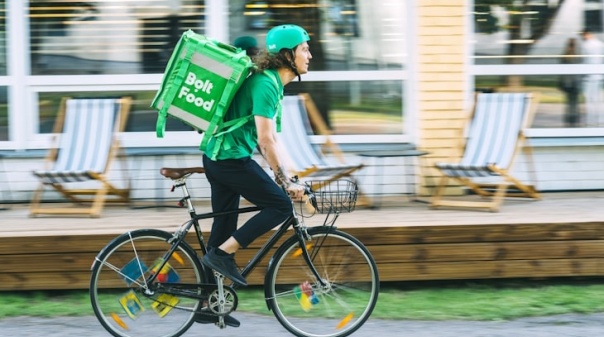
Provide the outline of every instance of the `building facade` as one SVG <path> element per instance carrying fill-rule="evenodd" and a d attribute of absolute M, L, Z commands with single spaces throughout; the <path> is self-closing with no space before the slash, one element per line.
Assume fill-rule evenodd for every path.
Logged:
<path fill-rule="evenodd" d="M 434 162 L 461 156 L 457 143 L 476 91 L 534 91 L 541 98 L 528 137 L 534 148 L 535 168 L 529 167 L 521 156 L 515 168 L 521 178 L 535 171 L 539 190 L 583 190 L 604 188 L 604 110 L 604 104 L 581 95 L 573 118 L 561 79 L 576 76 L 584 86 L 588 77 L 604 73 L 604 68 L 597 56 L 590 62 L 579 32 L 588 27 L 598 39 L 603 40 L 603 0 L 533 0 L 529 1 L 433 0 L 386 1 L 354 0 L 274 1 L 171 0 L 114 1 L 0 0 L 2 11 L 0 30 L 0 153 L 6 155 L 3 161 L 9 200 L 28 201 L 37 184 L 30 170 L 43 167 L 43 157 L 52 143 L 52 130 L 61 97 L 132 96 L 134 103 L 126 130 L 121 137 L 126 153 L 125 166 L 115 166 L 116 177 L 122 177 L 119 171 L 128 170 L 136 199 L 149 197 L 165 183 L 157 172 L 157 165 L 201 165 L 200 154 L 195 152 L 201 136 L 176 120 L 169 121 L 164 139 L 155 137 L 155 112 L 149 106 L 161 81 L 163 69 L 179 36 L 188 29 L 228 43 L 241 36 L 254 36 L 261 48 L 267 30 L 274 25 L 295 22 L 311 33 L 311 72 L 286 87 L 286 94 L 308 93 L 329 125 L 335 141 L 341 145 L 350 161 L 361 161 L 356 152 L 395 148 L 411 142 L 430 153 L 421 162 L 421 194 L 429 195 L 438 173 L 430 168 Z M 377 171 L 388 184 L 379 190 L 383 194 L 401 194 L 409 191 L 406 166 L 412 164 L 400 158 L 394 158 L 368 165 L 359 179 L 365 190 L 374 191 Z M 191 150 L 185 154 L 157 158 L 141 155 L 140 149 Z M 208 198 L 207 183 L 199 177 L 197 196 Z M 565 57 L 571 39 L 578 48 Z M 317 135 L 312 139 L 319 144 L 325 139 Z M 453 185 L 449 193 L 460 192 Z M 596 92 L 601 97 L 602 84 Z"/>

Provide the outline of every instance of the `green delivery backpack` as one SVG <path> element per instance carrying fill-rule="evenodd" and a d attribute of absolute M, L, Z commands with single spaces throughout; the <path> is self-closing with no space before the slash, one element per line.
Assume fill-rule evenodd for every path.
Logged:
<path fill-rule="evenodd" d="M 164 137 L 165 126 L 167 115 L 176 118 L 200 131 L 204 131 L 200 149 L 204 151 L 210 138 L 218 133 L 229 132 L 239 127 L 250 119 L 245 117 L 223 123 L 223 118 L 235 94 L 255 66 L 244 50 L 212 40 L 188 30 L 182 35 L 173 52 L 167 65 L 160 88 L 150 106 L 159 112 L 156 125 L 156 135 L 160 138 Z"/>

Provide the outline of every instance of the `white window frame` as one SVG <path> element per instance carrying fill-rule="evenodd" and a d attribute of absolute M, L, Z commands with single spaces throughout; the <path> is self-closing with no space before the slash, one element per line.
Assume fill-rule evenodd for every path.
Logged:
<path fill-rule="evenodd" d="M 604 64 L 600 65 L 566 64 L 528 64 L 512 65 L 508 64 L 494 65 L 478 65 L 474 64 L 474 46 L 473 42 L 474 30 L 474 24 L 472 10 L 474 4 L 473 0 L 467 0 L 467 34 L 468 38 L 467 46 L 468 72 L 467 70 L 468 94 L 466 105 L 471 105 L 472 96 L 476 76 L 495 75 L 520 75 L 524 76 L 541 75 L 588 74 L 604 74 Z M 543 138 L 559 138 L 556 143 L 562 144 L 566 142 L 571 146 L 578 142 L 572 138 L 591 137 L 604 137 L 604 128 L 561 128 L 530 128 L 526 130 L 527 137 L 536 139 Z"/>
<path fill-rule="evenodd" d="M 7 86 L 9 91 L 9 140 L 0 142 L 0 150 L 26 150 L 51 148 L 53 134 L 38 134 L 39 124 L 38 93 L 49 92 L 124 91 L 122 92 L 155 91 L 160 85 L 163 74 L 111 75 L 68 75 L 36 76 L 30 75 L 29 62 L 29 24 L 27 12 L 28 0 L 12 0 L 7 2 L 8 76 L 0 76 L 0 85 Z M 414 50 L 413 46 L 416 40 L 415 2 L 411 1 L 405 14 L 407 19 L 406 47 L 407 59 L 403 70 L 359 71 L 316 71 L 303 76 L 303 80 L 308 82 L 327 81 L 401 81 L 403 92 L 404 115 L 401 134 L 387 135 L 334 135 L 332 139 L 336 142 L 345 144 L 390 143 L 403 143 L 416 141 L 418 136 L 417 127 L 416 93 L 413 84 L 416 74 L 408 69 L 416 69 Z M 157 138 L 154 132 L 126 132 L 121 135 L 123 147 L 184 147 L 197 146 L 200 140 L 200 135 L 194 132 L 175 132 L 166 132 L 165 138 Z M 213 36 L 226 36 L 228 32 L 228 11 L 227 4 L 221 0 L 207 0 L 206 4 L 212 19 L 206 21 L 206 29 L 212 32 Z M 314 135 L 313 142 L 320 143 L 324 141 L 324 137 Z"/>

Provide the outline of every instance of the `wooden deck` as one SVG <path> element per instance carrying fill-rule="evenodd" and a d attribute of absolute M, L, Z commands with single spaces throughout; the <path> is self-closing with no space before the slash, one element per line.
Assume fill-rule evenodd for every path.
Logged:
<path fill-rule="evenodd" d="M 338 222 L 340 228 L 354 235 L 366 244 L 375 257 L 383 281 L 502 278 L 522 277 L 595 276 L 604 274 L 604 192 L 584 192 L 580 193 L 549 193 L 540 201 L 518 200 L 506 200 L 498 214 L 484 211 L 446 209 L 432 210 L 424 203 L 410 202 L 403 197 L 384 200 L 379 210 L 359 209 L 350 214 L 343 214 Z M 172 231 L 189 218 L 185 210 L 172 208 L 141 209 L 113 206 L 106 207 L 100 219 L 53 217 L 29 218 L 26 206 L 11 206 L 10 210 L 0 211 L 0 258 L 3 268 L 0 278 L 0 290 L 63 289 L 83 289 L 88 287 L 89 269 L 95 255 L 109 240 L 128 230 L 139 228 L 157 228 Z M 264 270 L 262 265 L 247 278 L 250 284 L 261 284 Z M 237 254 L 238 263 L 245 264 L 254 249 L 246 249 Z M 322 219 L 321 214 L 307 220 L 308 225 L 318 224 Z M 197 204 L 198 212 L 209 210 L 209 205 Z M 202 226 L 207 235 L 210 226 L 209 221 Z M 255 244 L 263 243 L 261 238 Z"/>

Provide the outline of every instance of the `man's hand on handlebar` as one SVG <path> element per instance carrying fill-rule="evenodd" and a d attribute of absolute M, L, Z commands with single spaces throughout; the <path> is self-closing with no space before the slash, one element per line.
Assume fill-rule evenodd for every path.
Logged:
<path fill-rule="evenodd" d="M 285 189 L 288 194 L 292 200 L 297 201 L 301 201 L 303 198 L 305 194 L 306 190 L 305 186 L 299 183 L 295 182 L 291 182 L 285 186 Z"/>
<path fill-rule="evenodd" d="M 300 183 L 297 176 L 287 179 L 287 183 L 281 185 L 285 191 L 290 197 L 293 201 L 302 201 L 304 196 L 307 191 L 306 185 Z"/>

